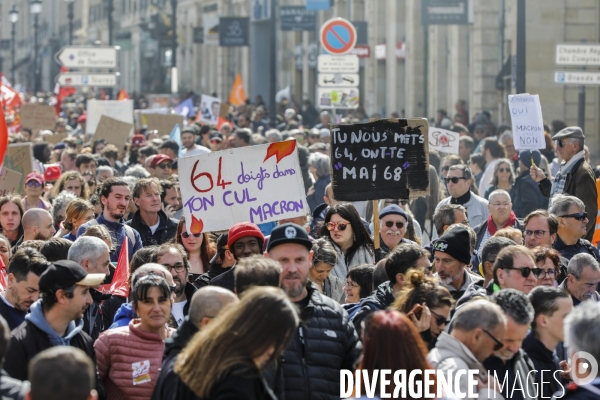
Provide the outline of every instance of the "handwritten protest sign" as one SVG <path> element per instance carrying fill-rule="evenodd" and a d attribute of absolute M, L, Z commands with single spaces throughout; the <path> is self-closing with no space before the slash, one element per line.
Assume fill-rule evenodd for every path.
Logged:
<path fill-rule="evenodd" d="M 19 173 L 22 175 L 18 187 L 17 193 L 22 193 L 24 183 L 23 181 L 27 175 L 33 171 L 33 164 L 32 143 L 19 143 L 9 145 L 4 161 L 3 167 Z"/>
<path fill-rule="evenodd" d="M 95 133 L 102 115 L 105 115 L 114 119 L 132 124 L 133 124 L 133 100 L 93 100 L 95 99 L 87 101 L 87 108 L 88 112 L 86 128 L 86 133 L 91 134 Z"/>
<path fill-rule="evenodd" d="M 214 231 L 229 229 L 235 223 L 247 221 L 257 224 L 305 215 L 309 213 L 295 140 L 228 150 L 202 155 L 179 158 L 179 176 L 184 213 L 189 232 Z"/>
<path fill-rule="evenodd" d="M 335 200 L 358 201 L 391 198 L 407 199 L 429 194 L 428 135 L 428 125 L 426 119 L 414 118 L 416 119 L 392 119 L 352 125 L 333 125 L 331 129 L 332 158 L 332 183 Z"/>
<path fill-rule="evenodd" d="M 538 95 L 522 94 L 508 96 L 509 107 L 512 123 L 512 130 L 515 149 L 519 150 L 524 149 L 545 149 L 546 145 L 544 137 L 544 133 L 542 113 L 539 97 Z"/>
<path fill-rule="evenodd" d="M 165 135 L 169 135 L 174 128 L 175 124 L 179 124 L 180 129 L 183 129 L 183 116 L 175 114 L 164 115 L 158 114 L 146 114 L 145 117 L 148 130 L 157 130 L 160 136 Z"/>
<path fill-rule="evenodd" d="M 429 151 L 434 150 L 446 153 L 453 154 L 458 154 L 459 148 L 459 133 L 439 128 L 429 127 L 428 131 L 429 135 Z"/>
<path fill-rule="evenodd" d="M 19 194 L 19 187 L 22 178 L 22 174 L 18 172 L 10 170 L 6 168 L 2 168 L 0 175 L 0 196 L 4 196 L 12 193 Z"/>
<path fill-rule="evenodd" d="M 34 130 L 41 129 L 54 129 L 56 122 L 56 116 L 54 107 L 49 105 L 39 104 L 23 104 L 20 109 L 21 115 L 21 121 L 22 127 Z"/>
<path fill-rule="evenodd" d="M 133 127 L 133 124 L 120 121 L 102 114 L 94 137 L 96 139 L 104 138 L 107 143 L 116 145 L 118 149 L 122 149 L 126 144 L 131 131 Z"/>
<path fill-rule="evenodd" d="M 207 123 L 216 125 L 218 121 L 218 117 L 220 116 L 221 106 L 221 100 L 218 98 L 205 95 L 202 95 L 201 99 L 200 112 L 201 117 L 200 120 Z"/>
<path fill-rule="evenodd" d="M 55 145 L 58 143 L 63 141 L 67 136 L 67 134 L 61 133 L 57 134 L 49 135 L 44 135 L 43 137 L 45 142 L 47 142 L 53 145 Z"/>

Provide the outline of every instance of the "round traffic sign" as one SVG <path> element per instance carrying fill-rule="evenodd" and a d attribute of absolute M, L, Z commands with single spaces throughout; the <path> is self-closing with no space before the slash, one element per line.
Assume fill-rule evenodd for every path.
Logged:
<path fill-rule="evenodd" d="M 323 24 L 320 31 L 320 38 L 323 48 L 329 53 L 333 55 L 342 55 L 347 53 L 354 48 L 357 38 L 356 30 L 351 22 L 342 18 L 333 18 Z"/>

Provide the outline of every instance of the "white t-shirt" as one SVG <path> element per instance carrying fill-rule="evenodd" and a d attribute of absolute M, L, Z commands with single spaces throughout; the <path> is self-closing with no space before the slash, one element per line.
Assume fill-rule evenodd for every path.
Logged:
<path fill-rule="evenodd" d="M 150 226 L 149 227 L 153 235 L 155 233 L 160 224 L 160 218 L 158 222 L 157 223 L 157 224 Z"/>
<path fill-rule="evenodd" d="M 206 154 L 212 152 L 207 148 L 203 146 L 197 145 L 192 149 L 190 150 L 184 148 L 181 152 L 182 156 L 185 157 L 196 155 Z"/>
<path fill-rule="evenodd" d="M 183 322 L 184 320 L 184 313 L 183 311 L 185 306 L 187 302 L 187 300 L 177 303 L 173 303 L 172 310 L 172 314 L 176 321 L 179 327 Z"/>

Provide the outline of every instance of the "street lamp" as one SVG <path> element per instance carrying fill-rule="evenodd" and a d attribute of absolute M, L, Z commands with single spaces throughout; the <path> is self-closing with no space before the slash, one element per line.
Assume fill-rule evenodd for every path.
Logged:
<path fill-rule="evenodd" d="M 42 10 L 42 0 L 30 0 L 30 13 L 34 15 L 34 92 L 37 93 L 40 87 L 40 80 L 41 74 L 39 62 L 38 57 L 39 52 L 38 35 L 39 26 L 38 22 L 38 17 Z"/>
<path fill-rule="evenodd" d="M 68 44 L 72 46 L 73 36 L 73 29 L 74 9 L 74 4 L 75 0 L 65 0 L 66 4 L 67 2 L 68 10 L 69 30 L 69 40 Z"/>
<path fill-rule="evenodd" d="M 19 17 L 19 11 L 17 6 L 13 4 L 13 5 L 9 11 L 9 15 L 10 21 L 12 25 L 11 30 L 11 75 L 12 85 L 16 84 L 15 77 L 15 51 L 16 29 L 16 23 Z"/>

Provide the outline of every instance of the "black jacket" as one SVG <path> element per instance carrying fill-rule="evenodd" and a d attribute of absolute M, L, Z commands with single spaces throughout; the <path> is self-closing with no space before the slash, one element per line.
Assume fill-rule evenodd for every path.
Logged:
<path fill-rule="evenodd" d="M 487 220 L 482 223 L 474 228 L 475 231 L 477 235 L 477 239 L 475 247 L 475 250 L 478 251 L 488 228 L 488 222 Z M 519 229 L 522 233 L 525 229 L 522 221 L 517 218 L 512 226 L 514 228 Z"/>
<path fill-rule="evenodd" d="M 209 270 L 205 273 L 200 275 L 193 283 L 196 288 L 200 289 L 201 287 L 208 286 L 211 280 L 224 273 L 228 271 L 230 267 L 224 268 L 218 263 L 214 263 L 210 265 Z"/>
<path fill-rule="evenodd" d="M 559 365 L 559 359 L 536 338 L 533 329 L 528 335 L 522 344 L 522 348 L 527 354 L 533 363 L 536 371 L 535 379 L 540 388 L 540 394 L 537 398 L 551 398 L 552 395 L 563 389 L 559 384 L 566 386 L 566 382 L 564 382 L 557 371 L 562 370 Z M 542 377 L 542 370 L 544 372 Z"/>
<path fill-rule="evenodd" d="M 184 316 L 188 315 L 192 297 L 197 290 L 195 286 L 187 281 L 184 291 L 187 301 L 184 307 L 183 312 Z"/>
<path fill-rule="evenodd" d="M 363 305 L 360 310 L 356 313 L 352 319 L 355 328 L 359 335 L 361 334 L 361 324 L 368 315 L 378 310 L 383 310 L 389 307 L 393 303 L 395 299 L 392 292 L 392 286 L 390 281 L 383 282 L 373 293 L 363 300 Z"/>
<path fill-rule="evenodd" d="M 112 296 L 107 300 L 100 305 L 100 309 L 99 313 L 101 314 L 102 322 L 105 331 L 114 323 L 114 318 L 117 312 L 122 305 L 128 302 L 128 299 L 123 297 L 117 296 Z M 85 324 L 84 327 L 85 330 Z"/>
<path fill-rule="evenodd" d="M 32 358 L 44 350 L 53 347 L 49 339 L 47 334 L 30 321 L 28 319 L 17 328 L 11 332 L 11 341 L 6 356 L 5 371 L 12 377 L 19 380 L 26 380 L 28 375 L 28 365 Z M 85 352 L 95 365 L 96 361 L 96 357 L 92 340 L 89 335 L 82 331 L 71 338 L 70 345 L 73 347 L 78 348 Z M 100 379 L 96 371 L 96 389 L 101 399 L 106 398 L 105 392 Z"/>
<path fill-rule="evenodd" d="M 130 220 L 124 223 L 138 231 L 142 240 L 142 244 L 144 247 L 154 245 L 160 245 L 174 238 L 176 234 L 177 228 L 179 221 L 173 218 L 169 218 L 163 210 L 158 211 L 159 221 L 159 226 L 153 235 L 151 230 L 143 221 L 140 215 L 139 209 Z"/>
<path fill-rule="evenodd" d="M 229 270 L 221 274 L 214 278 L 210 281 L 210 285 L 219 286 L 234 292 L 235 284 L 235 278 L 234 274 L 235 268 L 235 264 L 233 267 L 229 268 Z"/>
<path fill-rule="evenodd" d="M 20 381 L 10 377 L 4 370 L 0 370 L 0 399 L 5 400 L 22 400 L 27 389 L 27 385 Z"/>
<path fill-rule="evenodd" d="M 557 234 L 557 237 L 552 247 L 559 252 L 561 256 L 568 260 L 569 260 L 574 256 L 580 253 L 586 253 L 592 255 L 596 260 L 600 261 L 600 257 L 599 250 L 587 240 L 583 239 L 579 239 L 578 242 L 572 245 L 568 245 L 563 242 L 561 238 Z"/>
<path fill-rule="evenodd" d="M 531 212 L 541 208 L 546 209 L 548 205 L 548 200 L 542 193 L 537 183 L 531 178 L 529 168 L 516 178 L 513 187 L 510 192 L 513 205 L 512 208 L 517 218 L 524 218 Z"/>
<path fill-rule="evenodd" d="M 108 300 L 112 297 L 110 294 L 104 294 L 91 288 L 90 293 L 94 302 L 88 307 L 84 315 L 84 327 L 83 329 L 91 338 L 94 341 L 100 336 L 98 335 L 108 329 L 112 323 L 106 325 L 100 310 L 101 303 Z"/>
<path fill-rule="evenodd" d="M 198 331 L 198 328 L 186 316 L 186 319 L 173 335 L 165 340 L 165 348 L 163 362 L 161 368 L 151 400 L 176 400 L 178 385 L 182 384 L 178 376 L 174 371 L 174 365 L 178 355 L 181 351 Z"/>
<path fill-rule="evenodd" d="M 301 312 L 301 323 L 291 343 L 278 362 L 276 376 L 271 379 L 273 389 L 279 400 L 303 400 L 307 399 L 318 400 L 339 398 L 340 380 L 340 369 L 354 370 L 362 349 L 358 336 L 347 314 L 340 305 L 333 300 L 321 294 L 313 283 L 309 282 L 307 286 L 309 299 L 309 303 Z"/>

